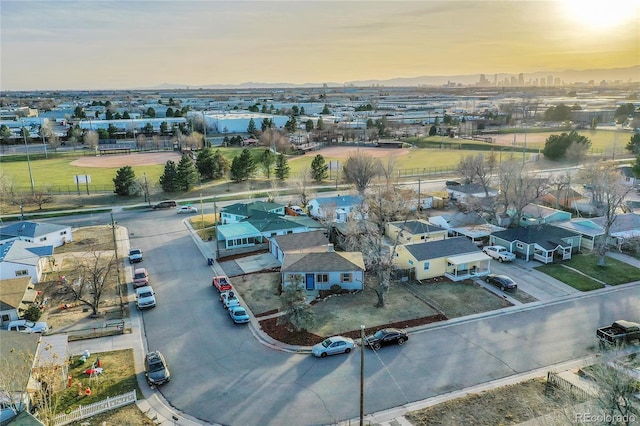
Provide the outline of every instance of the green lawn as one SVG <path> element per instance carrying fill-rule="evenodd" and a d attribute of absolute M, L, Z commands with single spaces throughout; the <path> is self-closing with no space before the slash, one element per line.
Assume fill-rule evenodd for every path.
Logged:
<path fill-rule="evenodd" d="M 604 287 L 603 285 L 588 277 L 592 277 L 610 285 L 616 285 L 630 282 L 640 280 L 640 269 L 619 261 L 610 257 L 606 257 L 606 266 L 602 267 L 597 265 L 598 257 L 596 254 L 580 254 L 574 256 L 571 260 L 563 262 L 562 264 L 551 264 L 540 266 L 537 269 L 581 291 L 588 291 Z M 589 276 L 587 277 L 563 266 L 564 265 L 569 266 Z"/>

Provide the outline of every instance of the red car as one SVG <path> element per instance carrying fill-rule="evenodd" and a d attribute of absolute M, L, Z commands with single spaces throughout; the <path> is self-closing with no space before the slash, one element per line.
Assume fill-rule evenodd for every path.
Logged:
<path fill-rule="evenodd" d="M 229 280 L 226 276 L 215 276 L 212 281 L 212 285 L 220 292 L 225 291 L 233 289 Z"/>

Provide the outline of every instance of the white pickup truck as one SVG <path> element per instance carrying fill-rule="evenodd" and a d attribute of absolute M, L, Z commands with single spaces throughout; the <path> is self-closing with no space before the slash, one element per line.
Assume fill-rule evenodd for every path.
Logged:
<path fill-rule="evenodd" d="M 483 252 L 493 258 L 498 260 L 500 262 L 509 261 L 513 261 L 516 257 L 514 253 L 508 251 L 505 247 L 499 246 L 487 246 L 482 249 Z"/>

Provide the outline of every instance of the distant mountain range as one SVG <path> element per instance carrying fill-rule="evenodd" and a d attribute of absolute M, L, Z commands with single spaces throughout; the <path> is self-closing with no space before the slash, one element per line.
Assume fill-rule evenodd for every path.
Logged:
<path fill-rule="evenodd" d="M 343 83 L 335 82 L 305 83 L 299 84 L 283 83 L 248 82 L 237 84 L 214 84 L 201 86 L 184 84 L 165 83 L 160 85 L 145 88 L 140 90 L 199 89 L 209 89 L 290 88 L 309 88 L 326 86 L 331 87 L 343 87 L 347 86 L 364 87 L 378 86 L 395 87 L 428 86 L 441 86 L 449 84 L 476 85 L 480 80 L 481 74 L 468 74 L 466 75 L 434 76 L 423 76 L 407 78 L 396 78 L 384 80 L 366 80 L 348 81 Z M 579 83 L 587 83 L 592 80 L 597 86 L 602 81 L 640 82 L 640 64 L 632 67 L 604 69 L 570 70 L 551 72 L 544 72 L 522 73 L 525 83 L 536 79 L 545 81 L 550 76 L 561 81 L 566 84 Z M 499 73 L 497 74 L 483 74 L 491 85 L 496 79 L 500 82 L 513 77 L 518 78 L 518 74 L 508 73 Z"/>

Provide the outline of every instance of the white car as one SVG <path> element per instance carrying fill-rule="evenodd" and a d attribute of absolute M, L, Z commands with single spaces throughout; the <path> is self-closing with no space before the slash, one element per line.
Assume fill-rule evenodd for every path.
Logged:
<path fill-rule="evenodd" d="M 326 339 L 322 342 L 317 344 L 312 347 L 312 353 L 314 356 L 323 358 L 329 355 L 340 354 L 342 353 L 347 354 L 353 350 L 355 346 L 353 339 L 341 336 L 334 336 Z"/>
<path fill-rule="evenodd" d="M 185 205 L 187 206 L 182 206 L 178 208 L 177 213 L 180 214 L 197 213 L 198 209 L 195 207 L 191 205 Z"/>
<path fill-rule="evenodd" d="M 145 309 L 149 309 L 155 307 L 156 303 L 155 294 L 151 286 L 145 285 L 147 286 L 141 287 L 136 289 L 136 296 L 137 300 L 136 304 L 139 310 Z"/>
<path fill-rule="evenodd" d="M 514 253 L 508 251 L 505 247 L 499 246 L 487 246 L 482 249 L 483 252 L 493 258 L 498 260 L 499 262 L 510 261 L 514 261 L 516 257 Z"/>
<path fill-rule="evenodd" d="M 47 322 L 34 322 L 22 319 L 10 322 L 7 329 L 10 331 L 17 331 L 25 333 L 46 333 L 49 329 Z"/>

